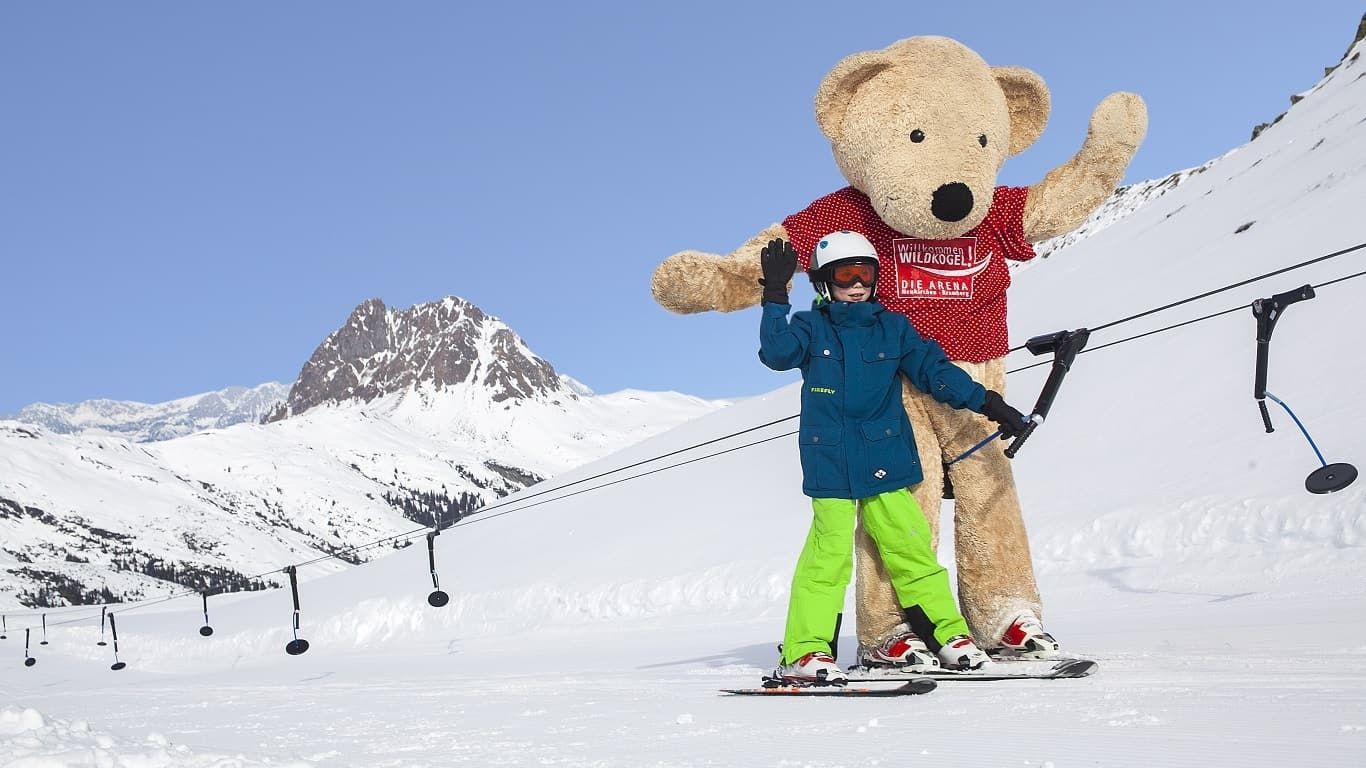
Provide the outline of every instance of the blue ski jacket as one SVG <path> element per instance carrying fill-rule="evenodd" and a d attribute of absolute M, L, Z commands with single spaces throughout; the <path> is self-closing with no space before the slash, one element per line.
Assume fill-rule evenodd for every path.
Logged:
<path fill-rule="evenodd" d="M 799 437 L 804 494 L 816 498 L 861 499 L 921 483 L 923 476 L 911 427 L 902 402 L 899 374 L 904 374 L 916 387 L 952 407 L 981 410 L 986 390 L 963 370 L 951 364 L 936 341 L 923 339 L 901 314 L 886 311 L 879 302 L 818 302 L 808 311 L 797 312 L 788 320 L 788 304 L 764 303 L 758 356 L 765 365 L 777 371 L 800 368 L 803 375 Z"/>

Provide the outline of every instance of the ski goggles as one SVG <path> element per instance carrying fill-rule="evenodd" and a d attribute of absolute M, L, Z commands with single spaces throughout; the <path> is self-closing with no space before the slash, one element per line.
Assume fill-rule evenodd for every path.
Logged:
<path fill-rule="evenodd" d="M 838 264 L 828 268 L 829 272 L 829 281 L 836 286 L 842 288 L 848 288 L 860 283 L 866 287 L 872 287 L 876 282 L 878 267 L 875 262 L 862 262 L 856 263 Z"/>

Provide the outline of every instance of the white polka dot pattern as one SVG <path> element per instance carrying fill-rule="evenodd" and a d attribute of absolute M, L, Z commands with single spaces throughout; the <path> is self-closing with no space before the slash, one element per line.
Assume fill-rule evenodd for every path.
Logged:
<path fill-rule="evenodd" d="M 921 335 L 938 341 L 950 359 L 978 363 L 1004 356 L 1009 348 L 1006 315 L 1006 290 L 1010 283 L 1009 269 L 1001 256 L 1018 261 L 1031 260 L 1036 254 L 1023 235 L 1023 214 L 1028 187 L 996 187 L 988 216 L 965 236 L 977 237 L 979 257 L 989 251 L 993 254 L 989 265 L 975 277 L 972 299 L 901 298 L 897 295 L 892 240 L 911 236 L 893 230 L 873 210 L 867 196 L 850 186 L 816 200 L 803 211 L 788 217 L 782 222 L 799 256 L 800 267 L 807 269 L 817 241 L 829 233 L 848 229 L 864 235 L 876 247 L 880 263 L 877 294 L 880 302 L 890 310 L 904 314 Z"/>

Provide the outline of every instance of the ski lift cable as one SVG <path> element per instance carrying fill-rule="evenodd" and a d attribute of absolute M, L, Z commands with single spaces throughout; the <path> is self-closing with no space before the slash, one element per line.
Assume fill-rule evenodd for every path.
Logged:
<path fill-rule="evenodd" d="M 1249 305 L 1244 304 L 1235 307 L 1139 334 L 1082 350 L 1079 354 L 1085 354 L 1186 326 L 1224 315 L 1247 310 Z M 1316 289 L 1358 277 L 1366 276 L 1366 270 L 1311 286 Z M 1051 361 L 1046 360 L 1017 368 L 1008 370 L 1007 374 L 1016 373 L 1045 365 L 1049 365 Z M 1109 327 L 1116 324 L 1113 323 L 1103 327 Z"/>
<path fill-rule="evenodd" d="M 1092 333 L 1116 326 L 1230 290 L 1366 248 L 1364 242 L 1355 245 L 1123 318 L 1090 329 Z M 526 501 L 532 498 L 584 483 L 797 418 L 799 413 L 707 441 L 606 471 L 593 476 L 525 496 L 494 503 L 478 510 L 483 512 Z M 795 434 L 794 431 L 774 436 L 604 484 L 490 515 L 482 515 L 466 522 L 434 528 L 440 530 L 461 527 L 507 514 L 670 469 Z M 430 529 L 424 526 L 299 563 L 296 567 L 313 564 L 399 539 L 409 541 Z M 1232 308 L 1084 350 L 1080 354 L 1088 353 L 1246 309 L 1245 304 Z M 120 612 L 133 610 L 190 595 L 200 594 L 203 590 L 193 589 L 134 604 Z M 1323 287 L 1366 275 L 1366 270 L 1318 284 L 1313 287 Z M 286 572 L 286 566 L 248 577 L 248 581 L 276 573 Z M 1006 371 L 1015 373 L 1051 363 L 1044 361 Z M 88 615 L 59 622 L 54 622 L 54 626 L 89 620 Z M 90 604 L 82 607 L 120 605 L 124 603 Z M 1026 348 L 1022 345 L 1011 349 L 1007 353 Z"/>
<path fill-rule="evenodd" d="M 127 606 L 115 611 L 108 611 L 108 615 L 120 614 L 174 600 L 189 594 L 197 594 L 197 590 L 188 592 L 178 592 L 158 597 L 131 603 L 88 604 L 71 607 L 88 608 L 101 607 L 102 611 L 114 606 Z M 100 614 L 92 613 L 87 615 L 58 621 L 49 622 L 49 626 L 61 626 L 82 623 L 97 618 Z"/>
<path fill-rule="evenodd" d="M 551 503 L 657 473 L 674 469 L 693 463 L 750 447 L 774 440 L 799 434 L 796 430 L 765 438 L 749 443 L 651 470 L 635 475 L 610 481 L 597 486 L 582 489 L 556 497 L 539 501 L 488 515 L 481 514 L 476 517 L 439 529 L 443 531 L 463 527 L 544 504 Z M 410 541 L 420 535 L 426 535 L 429 529 L 425 528 L 405 534 L 397 534 L 382 540 L 387 541 L 409 536 L 405 541 Z M 300 564 L 301 566 L 322 561 L 334 557 L 330 555 L 317 558 Z M 576 482 L 551 490 L 560 490 L 573 486 Z M 518 498 L 517 502 L 526 501 Z M 367 545 L 357 545 L 361 548 Z"/>
<path fill-rule="evenodd" d="M 771 421 L 709 440 L 598 473 L 594 475 L 533 493 L 500 500 L 476 510 L 482 518 L 486 512 L 513 504 L 518 504 L 543 495 L 570 488 L 598 479 L 706 446 L 798 418 L 798 414 Z M 431 529 L 446 530 L 456 525 L 452 524 L 445 526 L 426 526 L 392 535 L 375 541 L 364 543 L 307 561 L 296 564 L 301 567 L 323 561 L 339 555 L 347 554 L 407 537 L 406 542 Z"/>
<path fill-rule="evenodd" d="M 550 503 L 654 474 L 674 469 L 693 463 L 751 447 L 774 440 L 795 435 L 799 432 L 794 430 L 715 452 L 644 472 L 550 498 L 487 515 L 481 510 L 479 515 L 440 529 L 442 531 L 463 527 L 544 504 Z M 407 534 L 397 534 L 379 542 L 392 540 L 407 536 L 409 541 L 421 535 L 427 535 L 427 527 Z M 551 490 L 563 490 L 584 481 L 577 481 Z M 305 565 L 322 561 L 332 556 L 325 556 L 299 565 Z M 513 504 L 529 500 L 529 496 L 508 503 Z"/>
<path fill-rule="evenodd" d="M 455 528 L 465 527 L 483 521 L 544 504 L 561 500 L 646 476 L 678 468 L 690 464 L 748 448 L 764 443 L 798 434 L 797 429 L 722 450 L 702 456 L 696 457 L 663 467 L 656 468 L 631 476 L 610 481 L 590 488 L 582 489 L 550 499 L 546 499 L 513 509 L 506 510 L 490 515 L 480 515 L 448 527 L 447 530 Z"/>
<path fill-rule="evenodd" d="M 64 611 L 63 615 L 68 615 L 94 608 L 100 608 L 102 613 L 114 606 L 126 606 L 118 612 L 124 612 L 159 604 L 175 599 L 186 593 L 175 592 L 170 594 L 128 602 L 102 603 L 92 603 L 50 608 L 38 608 L 4 612 L 7 617 L 20 616 L 37 616 L 41 614 L 51 614 L 56 611 Z M 61 626 L 81 623 L 100 616 L 102 614 L 90 613 L 80 615 L 58 621 L 47 621 L 48 626 Z M 189 592 L 193 595 L 198 590 Z"/>
<path fill-rule="evenodd" d="M 1366 248 L 1366 241 L 1343 249 L 1234 283 L 1148 310 L 1089 329 L 1092 333 L 1116 326 L 1230 290 L 1334 258 Z M 1015 352 L 1025 348 L 1025 344 L 1008 350 L 1008 352 Z"/>
<path fill-rule="evenodd" d="M 599 473 L 595 475 L 531 494 L 498 501 L 479 509 L 480 513 L 503 506 L 522 502 L 541 495 L 568 488 L 646 464 L 729 439 L 798 418 L 799 414 L 794 414 L 699 443 Z"/>
<path fill-rule="evenodd" d="M 1324 287 L 1358 277 L 1366 276 L 1366 271 L 1362 271 L 1353 274 L 1338 278 L 1315 285 L 1312 287 L 1319 288 Z"/>

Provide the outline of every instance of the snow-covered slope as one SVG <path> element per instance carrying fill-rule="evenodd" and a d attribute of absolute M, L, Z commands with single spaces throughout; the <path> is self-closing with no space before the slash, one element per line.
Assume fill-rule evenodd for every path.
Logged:
<path fill-rule="evenodd" d="M 1015 271 L 1028 269 L 1057 252 L 1099 233 L 1174 189 L 1191 177 L 1206 170 L 1217 161 L 1212 161 L 1204 165 L 1176 172 L 1161 179 L 1155 179 L 1121 187 L 1079 226 L 1070 232 L 1035 244 L 1036 259 L 1026 262 L 1009 262 Z"/>
<path fill-rule="evenodd" d="M 1361 766 L 1366 754 L 1366 480 L 1332 496 L 1309 496 L 1301 482 L 1317 463 L 1305 440 L 1281 412 L 1276 433 L 1263 433 L 1252 398 L 1253 322 L 1242 311 L 1079 356 L 1049 419 L 1015 461 L 1051 629 L 1068 648 L 1101 659 L 1096 677 L 1066 682 L 945 684 L 928 696 L 896 700 L 768 701 L 720 697 L 718 687 L 752 682 L 775 658 L 791 572 L 810 514 L 800 486 L 791 420 L 799 402 L 795 385 L 691 421 L 618 454 L 558 476 L 448 530 L 435 540 L 436 565 L 451 604 L 437 610 L 423 600 L 432 584 L 424 545 L 302 585 L 299 635 L 313 644 L 302 657 L 282 653 L 292 635 L 289 591 L 212 598 L 212 638 L 197 636 L 201 605 L 194 597 L 121 610 L 118 617 L 124 672 L 110 672 L 111 647 L 98 647 L 99 613 L 88 608 L 48 613 L 50 645 L 39 647 L 40 616 L 9 614 L 9 643 L 31 629 L 37 665 L 24 669 L 17 646 L 1 672 L 12 702 L 0 715 L 0 757 L 90 765 L 101 738 L 106 761 L 158 765 L 159 752 L 326 765 L 808 766 Z M 1366 196 L 1366 65 L 1357 46 L 1346 61 L 1264 134 L 1119 223 L 1020 274 L 1011 296 L 1015 340 L 1061 328 L 1097 325 L 1366 240 L 1358 208 Z M 1278 327 L 1272 350 L 1271 389 L 1294 407 L 1330 459 L 1366 466 L 1361 304 L 1366 303 L 1366 276 L 1321 287 L 1318 299 L 1291 307 Z M 1366 270 L 1366 249 L 1098 334 L 1091 347 L 1310 283 L 1323 283 Z M 1012 376 L 1010 400 L 1031 401 L 1045 373 L 1036 368 Z M 628 471 L 573 485 L 619 465 Z"/>

